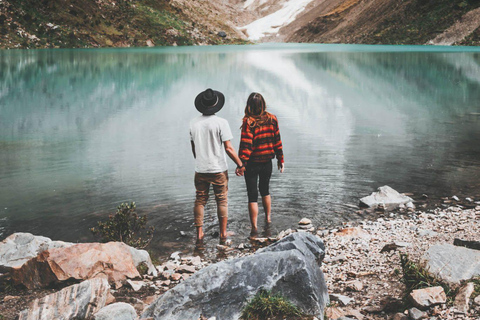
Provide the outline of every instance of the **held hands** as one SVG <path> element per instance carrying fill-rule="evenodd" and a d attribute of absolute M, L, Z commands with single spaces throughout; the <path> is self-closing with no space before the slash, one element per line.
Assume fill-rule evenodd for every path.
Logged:
<path fill-rule="evenodd" d="M 283 173 L 285 168 L 284 165 L 284 163 L 278 162 L 277 161 L 277 166 L 279 171 L 281 172 L 279 173 Z"/>
<path fill-rule="evenodd" d="M 238 165 L 235 171 L 235 174 L 238 176 L 243 176 L 246 169 L 245 170 L 245 166 L 238 167 Z"/>

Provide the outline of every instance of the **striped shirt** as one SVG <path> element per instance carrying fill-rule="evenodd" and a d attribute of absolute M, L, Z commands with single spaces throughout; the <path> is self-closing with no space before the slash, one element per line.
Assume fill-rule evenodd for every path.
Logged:
<path fill-rule="evenodd" d="M 243 121 L 239 151 L 239 157 L 244 163 L 249 161 L 256 162 L 266 162 L 276 157 L 279 162 L 284 163 L 283 148 L 278 123 L 276 116 L 271 115 L 272 118 L 270 123 L 258 126 L 252 128 L 248 123 L 248 119 L 244 117 Z"/>

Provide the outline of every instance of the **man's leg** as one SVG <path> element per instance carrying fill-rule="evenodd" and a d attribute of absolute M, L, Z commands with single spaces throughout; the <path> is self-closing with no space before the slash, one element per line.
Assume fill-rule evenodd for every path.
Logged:
<path fill-rule="evenodd" d="M 195 173 L 195 179 L 194 181 L 196 189 L 196 198 L 194 208 L 194 214 L 195 224 L 197 236 L 196 235 L 197 242 L 202 241 L 204 236 L 203 230 L 204 208 L 205 204 L 207 203 L 209 190 L 210 185 L 208 181 L 205 181 L 203 174 Z"/>
<path fill-rule="evenodd" d="M 220 240 L 223 241 L 227 238 L 227 232 L 228 210 L 228 175 L 227 171 L 217 174 L 212 184 L 214 191 L 217 204 L 217 213 L 219 221 L 220 235 Z"/>

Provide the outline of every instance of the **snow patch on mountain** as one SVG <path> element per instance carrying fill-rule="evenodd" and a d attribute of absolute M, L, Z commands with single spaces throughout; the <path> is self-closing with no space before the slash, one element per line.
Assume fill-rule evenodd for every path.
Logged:
<path fill-rule="evenodd" d="M 281 9 L 257 20 L 245 26 L 238 28 L 241 30 L 245 30 L 249 39 L 255 41 L 256 41 L 265 36 L 275 34 L 279 31 L 280 28 L 294 21 L 295 17 L 304 10 L 307 5 L 314 0 L 289 0 L 284 3 Z M 252 5 L 255 0 L 247 0 L 245 7 Z"/>

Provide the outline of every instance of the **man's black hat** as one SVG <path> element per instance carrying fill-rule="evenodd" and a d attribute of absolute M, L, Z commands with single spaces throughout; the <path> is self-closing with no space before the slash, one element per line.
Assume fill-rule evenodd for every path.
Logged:
<path fill-rule="evenodd" d="M 213 90 L 209 88 L 203 92 L 197 95 L 195 99 L 195 106 L 197 110 L 203 114 L 207 115 L 211 115 L 219 111 L 223 107 L 225 100 L 224 96 L 221 92 Z"/>

